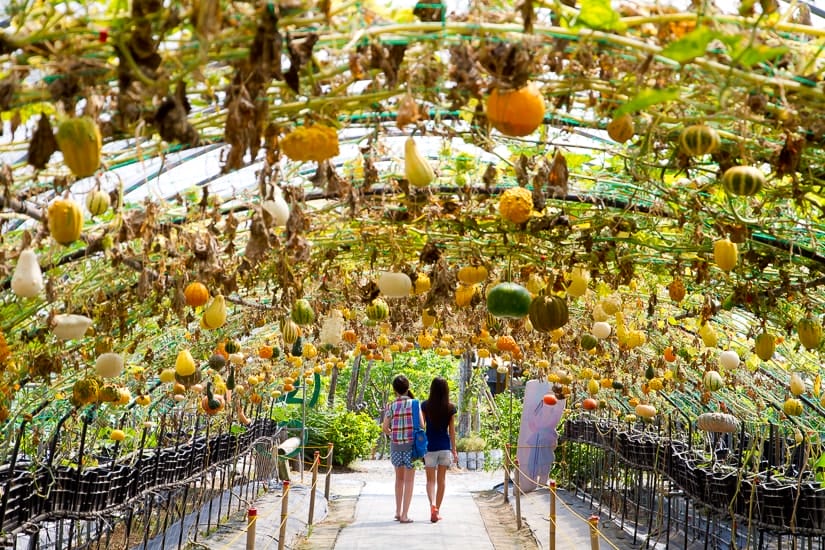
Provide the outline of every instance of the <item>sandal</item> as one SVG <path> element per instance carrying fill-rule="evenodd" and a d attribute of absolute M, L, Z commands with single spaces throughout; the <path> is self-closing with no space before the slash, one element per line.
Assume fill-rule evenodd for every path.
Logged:
<path fill-rule="evenodd" d="M 399 515 L 395 515 L 394 518 L 395 521 L 400 521 L 400 519 Z"/>
<path fill-rule="evenodd" d="M 399 522 L 403 524 L 413 523 L 414 520 L 409 518 L 405 518 L 407 519 L 399 519 Z"/>

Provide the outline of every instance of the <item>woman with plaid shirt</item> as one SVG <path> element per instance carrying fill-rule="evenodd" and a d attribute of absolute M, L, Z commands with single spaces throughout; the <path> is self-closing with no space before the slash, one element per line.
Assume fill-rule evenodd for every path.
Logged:
<path fill-rule="evenodd" d="M 396 395 L 396 399 L 388 405 L 383 422 L 383 432 L 390 436 L 391 442 L 390 448 L 391 462 L 395 469 L 395 491 L 396 507 L 395 520 L 405 524 L 414 521 L 408 517 L 408 513 L 413 491 L 415 471 L 412 461 L 413 433 L 412 410 L 413 395 L 409 388 L 409 380 L 403 375 L 398 375 L 393 380 L 392 385 Z M 425 424 L 423 415 L 419 409 L 419 421 L 421 426 Z"/>

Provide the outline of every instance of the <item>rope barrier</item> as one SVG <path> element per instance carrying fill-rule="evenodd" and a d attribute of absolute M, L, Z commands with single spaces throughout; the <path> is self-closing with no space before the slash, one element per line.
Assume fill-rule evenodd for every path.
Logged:
<path fill-rule="evenodd" d="M 615 550 L 622 550 L 610 541 L 604 533 L 595 525 L 591 522 L 590 518 L 586 518 L 578 513 L 565 502 L 561 499 L 562 506 L 566 509 L 575 517 L 588 525 L 588 529 L 597 536 L 604 540 L 609 546 Z M 521 474 L 527 479 L 531 479 L 521 468 L 517 459 L 512 458 L 508 453 L 509 463 L 517 475 Z M 534 480 L 537 487 L 545 488 L 555 496 L 557 495 L 554 482 L 546 483 L 540 483 Z M 524 445 L 508 445 L 506 452 L 509 452 L 512 447 L 519 448 L 537 448 L 542 447 L 546 448 L 548 446 Z M 562 532 L 562 536 L 565 537 L 570 545 L 565 547 L 573 547 L 573 541 Z M 553 526 L 553 530 L 558 534 L 556 527 L 555 521 L 552 517 Z M 516 484 L 516 490 L 518 490 L 518 484 Z"/>

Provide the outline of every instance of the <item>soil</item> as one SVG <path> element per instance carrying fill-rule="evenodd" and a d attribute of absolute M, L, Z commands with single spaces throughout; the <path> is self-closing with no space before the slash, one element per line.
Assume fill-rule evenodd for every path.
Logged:
<path fill-rule="evenodd" d="M 530 528 L 523 521 L 521 530 L 517 528 L 517 523 L 510 504 L 504 502 L 503 495 L 497 491 L 492 490 L 472 494 L 486 528 L 491 542 L 496 550 L 538 550 L 538 544 Z M 507 521 L 501 520 L 507 517 Z"/>

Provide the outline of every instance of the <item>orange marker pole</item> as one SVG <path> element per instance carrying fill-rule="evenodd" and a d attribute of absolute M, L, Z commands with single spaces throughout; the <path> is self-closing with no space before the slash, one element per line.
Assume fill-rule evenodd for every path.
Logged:
<path fill-rule="evenodd" d="M 550 521 L 549 532 L 550 536 L 549 541 L 549 550 L 555 550 L 556 546 L 556 484 L 555 480 L 550 480 Z"/>

